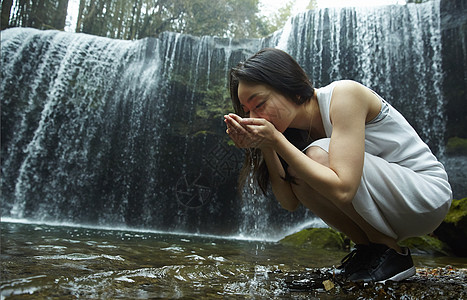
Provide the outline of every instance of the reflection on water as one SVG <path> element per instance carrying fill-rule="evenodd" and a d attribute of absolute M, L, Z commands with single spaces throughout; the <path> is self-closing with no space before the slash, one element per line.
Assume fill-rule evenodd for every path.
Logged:
<path fill-rule="evenodd" d="M 345 253 L 340 252 L 300 250 L 288 248 L 272 242 L 225 239 L 219 237 L 174 235 L 148 232 L 138 232 L 15 223 L 3 223 L 1 225 L 1 291 L 2 299 L 12 296 L 30 295 L 39 298 L 55 297 L 68 299 L 81 298 L 125 298 L 129 299 L 160 298 L 272 298 L 288 298 L 313 299 L 317 296 L 322 298 L 326 296 L 325 292 L 319 290 L 315 293 L 291 292 L 285 287 L 285 279 L 287 275 L 303 273 L 310 268 L 330 266 L 337 263 Z M 447 264 L 466 268 L 467 263 L 466 259 L 415 257 L 417 266 L 443 266 Z"/>

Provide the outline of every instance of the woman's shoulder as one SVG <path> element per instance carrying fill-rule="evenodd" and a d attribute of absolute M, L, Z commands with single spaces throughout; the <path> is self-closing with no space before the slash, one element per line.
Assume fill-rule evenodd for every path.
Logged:
<path fill-rule="evenodd" d="M 318 97 L 319 100 L 327 102 L 330 106 L 337 106 L 335 105 L 346 107 L 352 102 L 360 106 L 368 104 L 374 102 L 377 98 L 372 90 L 367 87 L 356 81 L 350 80 L 337 80 L 339 81 L 334 81 L 327 85 L 321 88 L 317 89 Z"/>
<path fill-rule="evenodd" d="M 323 93 L 327 93 L 332 94 L 335 90 L 339 93 L 358 93 L 363 91 L 369 88 L 367 88 L 359 82 L 351 80 L 338 80 L 332 82 L 325 86 L 318 88 L 317 91 Z"/>
<path fill-rule="evenodd" d="M 332 82 L 329 86 L 332 88 L 333 99 L 335 98 L 354 99 L 358 101 L 373 101 L 373 98 L 377 98 L 375 94 L 372 90 L 360 83 L 356 81 L 350 80 L 340 80 Z"/>
<path fill-rule="evenodd" d="M 345 114 L 351 113 L 353 115 L 358 115 L 357 112 L 361 112 L 367 120 L 369 114 L 372 116 L 380 110 L 381 106 L 381 101 L 372 90 L 358 82 L 350 80 L 342 80 L 340 81 L 334 82 L 334 86 L 330 103 L 330 111 L 331 116 L 335 112 L 339 111 Z"/>
<path fill-rule="evenodd" d="M 362 84 L 356 81 L 352 80 L 337 80 L 339 81 L 335 81 L 328 85 L 333 87 L 333 89 L 343 90 L 349 92 L 360 92 L 366 90 L 368 90 L 368 88 Z"/>

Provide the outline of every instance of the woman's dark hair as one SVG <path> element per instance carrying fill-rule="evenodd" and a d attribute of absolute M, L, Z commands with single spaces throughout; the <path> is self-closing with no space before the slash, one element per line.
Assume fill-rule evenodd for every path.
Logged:
<path fill-rule="evenodd" d="M 258 84 L 264 84 L 269 86 L 289 100 L 300 105 L 308 102 L 314 96 L 314 88 L 307 75 L 297 62 L 288 54 L 282 50 L 270 48 L 266 48 L 261 50 L 245 61 L 240 63 L 235 67 L 231 69 L 230 76 L 230 94 L 234 109 L 236 114 L 242 117 L 246 117 L 238 97 L 238 87 L 240 82 L 244 82 Z M 252 171 L 258 184 L 263 192 L 266 193 L 269 182 L 269 174 L 261 153 L 260 149 L 250 149 L 246 152 L 244 164 L 240 173 L 239 180 L 239 186 L 242 187 Z M 293 144 L 296 136 L 295 132 L 291 133 L 290 139 L 287 135 L 292 131 L 287 129 L 284 134 Z M 289 179 L 287 174 L 285 179 Z"/>

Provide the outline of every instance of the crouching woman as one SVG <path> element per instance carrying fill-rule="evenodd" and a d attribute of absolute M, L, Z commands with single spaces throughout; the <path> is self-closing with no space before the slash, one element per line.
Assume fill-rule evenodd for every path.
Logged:
<path fill-rule="evenodd" d="M 269 183 L 276 198 L 284 208 L 293 212 L 301 203 L 330 226 L 344 233 L 357 245 L 336 270 L 350 280 L 367 282 L 391 280 L 398 281 L 416 274 L 409 249 L 399 247 L 398 241 L 413 236 L 417 236 L 432 232 L 442 221 L 450 206 L 452 194 L 445 169 L 401 114 L 393 107 L 372 90 L 356 82 L 347 80 L 337 81 L 321 88 L 314 88 L 304 71 L 290 55 L 278 49 L 263 49 L 230 71 L 230 90 L 235 114 L 225 115 L 226 131 L 237 147 L 249 149 L 242 174 L 241 180 L 245 180 L 253 166 L 254 175 L 260 187 L 266 192 Z"/>

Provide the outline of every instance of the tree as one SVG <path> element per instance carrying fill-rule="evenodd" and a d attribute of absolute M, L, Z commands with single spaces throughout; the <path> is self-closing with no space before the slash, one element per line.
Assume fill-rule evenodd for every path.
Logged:
<path fill-rule="evenodd" d="M 10 0 L 4 0 L 2 3 L 2 29 L 9 27 L 31 27 L 41 29 L 51 29 L 64 30 L 68 4 L 68 0 L 18 0 L 14 1 Z"/>
<path fill-rule="evenodd" d="M 133 40 L 148 37 L 156 37 L 164 31 L 169 31 L 200 36 L 205 35 L 225 37 L 248 38 L 253 38 L 265 36 L 282 27 L 285 22 L 291 14 L 292 0 L 287 3 L 271 21 L 259 17 L 259 0 L 116 0 L 79 0 L 79 5 L 76 28 L 76 32 L 80 32 L 113 38 Z M 64 29 L 68 4 L 68 0 L 2 0 L 2 28 L 11 27 L 32 27 L 42 29 Z M 7 16 L 11 16 L 8 23 L 6 22 Z"/>
<path fill-rule="evenodd" d="M 55 10 L 54 8 L 55 13 L 51 14 L 49 13 L 51 20 L 51 27 L 55 29 L 63 30 L 65 26 L 65 22 L 67 14 L 68 6 L 68 0 L 60 0 L 56 1 L 52 1 L 56 3 Z"/>
<path fill-rule="evenodd" d="M 305 9 L 309 10 L 313 10 L 318 8 L 318 5 L 317 0 L 310 0 L 308 6 L 307 4 L 307 8 Z"/>
<path fill-rule="evenodd" d="M 32 27 L 42 29 L 54 29 L 63 30 L 65 25 L 66 13 L 67 15 L 68 0 L 60 0 L 56 1 L 52 0 L 39 0 L 35 1 L 29 0 L 18 0 L 13 2 L 10 8 L 8 27 L 14 27 L 18 26 L 25 27 Z M 7 14 L 8 7 L 3 7 L 9 5 L 8 1 L 4 1 L 2 4 L 2 13 Z M 2 18 L 2 24 L 4 21 Z"/>
<path fill-rule="evenodd" d="M 270 32 L 274 32 L 282 28 L 285 24 L 287 20 L 291 17 L 292 9 L 294 3 L 293 1 L 289 1 L 289 2 L 285 4 L 286 5 L 282 7 L 272 16 L 272 20 L 270 21 L 269 30 Z"/>
<path fill-rule="evenodd" d="M 266 24 L 268 26 L 266 35 L 267 34 L 269 34 L 283 28 L 288 19 L 292 16 L 292 11 L 294 3 L 294 2 L 295 1 L 291 0 L 290 1 L 286 3 L 283 7 L 279 8 L 278 10 L 271 18 Z M 310 0 L 306 8 L 308 10 L 316 9 L 318 7 L 317 2 L 317 0 Z"/>
<path fill-rule="evenodd" d="M 4 0 L 2 1 L 1 10 L 1 26 L 0 31 L 9 27 L 9 19 L 13 2 L 13 0 Z"/>
<path fill-rule="evenodd" d="M 80 0 L 80 5 L 76 32 L 80 32 L 123 39 L 138 39 L 152 36 L 154 37 L 165 31 L 172 31 L 196 35 L 208 35 L 226 37 L 257 37 L 266 35 L 265 24 L 257 15 L 259 0 L 180 0 L 176 1 L 164 0 L 133 0 L 129 1 L 119 0 Z"/>

